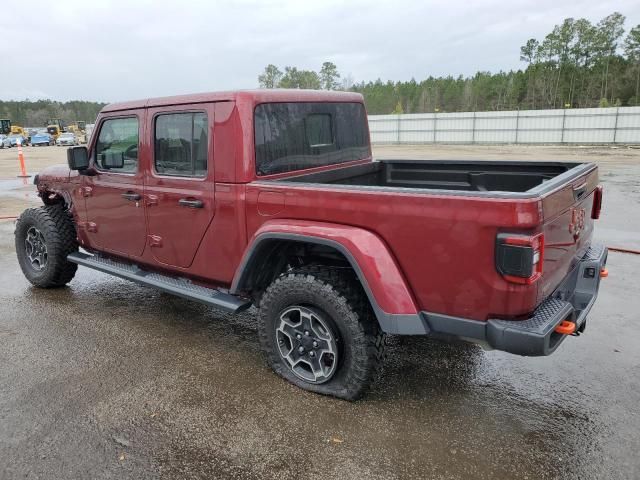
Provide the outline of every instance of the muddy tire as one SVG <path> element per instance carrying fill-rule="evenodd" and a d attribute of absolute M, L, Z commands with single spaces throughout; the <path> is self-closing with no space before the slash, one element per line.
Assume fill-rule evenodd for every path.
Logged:
<path fill-rule="evenodd" d="M 351 270 L 319 266 L 306 266 L 279 276 L 266 290 L 261 299 L 259 314 L 259 333 L 261 345 L 268 363 L 277 374 L 301 388 L 313 392 L 349 400 L 359 399 L 377 376 L 382 362 L 385 339 L 361 285 Z"/>
<path fill-rule="evenodd" d="M 71 217 L 62 204 L 26 209 L 17 220 L 15 234 L 15 247 L 19 263 L 24 275 L 34 286 L 42 288 L 53 288 L 65 286 L 75 276 L 77 265 L 67 261 L 67 255 L 78 250 L 75 228 Z"/>

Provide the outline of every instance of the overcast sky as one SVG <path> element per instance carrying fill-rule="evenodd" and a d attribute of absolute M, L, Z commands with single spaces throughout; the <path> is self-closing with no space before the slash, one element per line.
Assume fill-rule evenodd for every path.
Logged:
<path fill-rule="evenodd" d="M 627 16 L 626 30 L 640 23 L 640 1 L 560 0 L 375 1 L 289 0 L 257 1 L 172 1 L 28 0 L 0 10 L 0 37 L 3 41 L 0 81 L 0 99 L 49 98 L 59 100 L 74 99 L 112 101 L 206 91 L 257 87 L 257 77 L 268 63 L 318 70 L 323 61 L 333 61 L 343 75 L 349 74 L 356 80 L 408 80 L 412 77 L 420 80 L 432 75 L 470 75 L 479 70 L 499 71 L 522 67 L 518 49 L 529 37 L 541 38 L 566 17 L 584 17 L 594 22 L 616 10 Z"/>

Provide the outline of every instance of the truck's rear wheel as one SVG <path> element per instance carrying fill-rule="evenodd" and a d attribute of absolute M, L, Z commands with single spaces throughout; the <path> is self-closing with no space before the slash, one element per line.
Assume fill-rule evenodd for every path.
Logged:
<path fill-rule="evenodd" d="M 261 299 L 259 317 L 260 340 L 269 364 L 277 374 L 294 384 L 306 390 L 354 401 L 363 394 L 375 378 L 381 363 L 384 345 L 384 335 L 380 330 L 366 297 L 354 274 L 350 270 L 319 266 L 308 266 L 281 275 L 267 289 Z"/>
<path fill-rule="evenodd" d="M 23 212 L 17 221 L 15 233 L 15 247 L 19 263 L 25 277 L 35 286 L 43 288 L 52 288 L 64 286 L 73 278 L 77 269 L 77 265 L 67 261 L 67 255 L 78 250 L 75 228 L 69 214 L 62 205 L 58 204 L 28 209 Z"/>

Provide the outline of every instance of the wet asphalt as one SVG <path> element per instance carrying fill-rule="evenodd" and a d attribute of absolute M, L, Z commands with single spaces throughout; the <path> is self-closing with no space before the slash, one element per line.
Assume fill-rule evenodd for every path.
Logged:
<path fill-rule="evenodd" d="M 36 290 L 23 278 L 14 255 L 12 222 L 0 222 L 0 479 L 207 478 L 375 478 L 635 479 L 640 477 L 640 256 L 610 253 L 609 270 L 583 336 L 568 339 L 550 358 L 523 358 L 463 343 L 449 344 L 418 337 L 391 337 L 383 375 L 363 401 L 350 403 L 303 392 L 279 379 L 263 363 L 256 336 L 255 310 L 233 318 L 207 307 L 82 268 L 67 289 Z M 602 241 L 635 245 L 640 224 L 638 176 L 626 172 L 602 176 L 609 193 L 600 236 Z"/>

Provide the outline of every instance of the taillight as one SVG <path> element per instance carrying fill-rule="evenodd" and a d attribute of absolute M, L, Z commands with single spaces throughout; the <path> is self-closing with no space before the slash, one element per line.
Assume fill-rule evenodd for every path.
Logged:
<path fill-rule="evenodd" d="M 544 236 L 542 233 L 532 236 L 502 233 L 497 235 L 496 248 L 496 267 L 498 271 L 508 281 L 521 284 L 531 284 L 537 280 L 542 276 L 544 257 Z"/>
<path fill-rule="evenodd" d="M 594 191 L 594 195 L 592 211 L 591 218 L 594 219 L 599 219 L 601 211 L 602 205 L 603 191 L 603 187 L 599 184 Z"/>

